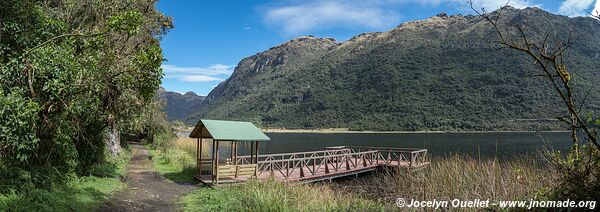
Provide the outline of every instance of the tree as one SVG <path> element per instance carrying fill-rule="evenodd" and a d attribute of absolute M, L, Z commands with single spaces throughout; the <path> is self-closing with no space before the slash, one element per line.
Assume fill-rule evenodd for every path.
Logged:
<path fill-rule="evenodd" d="M 557 117 L 557 119 L 567 124 L 571 132 L 573 147 L 570 153 L 564 159 L 560 153 L 551 153 L 549 158 L 562 175 L 562 181 L 555 191 L 555 196 L 561 198 L 589 199 L 600 195 L 600 142 L 598 132 L 600 121 L 592 113 L 584 114 L 584 105 L 592 88 L 580 99 L 576 99 L 575 84 L 573 80 L 573 72 L 567 63 L 567 52 L 574 42 L 571 29 L 566 30 L 566 34 L 549 29 L 543 36 L 528 33 L 526 26 L 514 24 L 502 18 L 502 13 L 509 8 L 508 3 L 497 11 L 487 14 L 484 9 L 479 10 L 473 7 L 473 1 L 468 1 L 472 9 L 492 26 L 497 36 L 497 43 L 500 49 L 509 49 L 518 51 L 523 53 L 524 57 L 532 61 L 537 67 L 530 76 L 538 76 L 546 80 L 562 102 L 567 115 L 563 117 Z M 584 142 L 579 138 L 583 136 Z"/>
<path fill-rule="evenodd" d="M 0 103 L 0 152 L 1 168 L 15 168 L 27 171 L 42 168 L 66 173 L 81 170 L 105 160 L 104 153 L 107 148 L 113 156 L 119 154 L 120 132 L 136 130 L 130 122 L 137 121 L 151 109 L 156 110 L 154 96 L 163 76 L 160 66 L 163 60 L 162 53 L 159 43 L 160 37 L 173 27 L 171 19 L 165 16 L 155 8 L 156 1 L 152 0 L 6 0 L 0 2 Z"/>

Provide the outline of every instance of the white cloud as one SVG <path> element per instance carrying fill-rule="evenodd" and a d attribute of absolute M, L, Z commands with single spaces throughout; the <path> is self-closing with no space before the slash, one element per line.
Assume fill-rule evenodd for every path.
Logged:
<path fill-rule="evenodd" d="M 498 9 L 507 4 L 513 7 L 521 9 L 528 7 L 539 7 L 539 5 L 535 4 L 530 0 L 509 0 L 511 1 L 505 0 L 473 0 L 473 5 L 475 9 L 485 8 L 486 11 L 490 12 Z M 454 1 L 460 2 L 464 2 L 466 1 L 460 0 L 455 0 Z"/>
<path fill-rule="evenodd" d="M 218 81 L 222 81 L 233 72 L 234 66 L 221 64 L 216 64 L 206 67 L 181 67 L 174 65 L 162 65 L 163 71 L 165 74 L 165 78 L 174 78 L 186 82 L 203 82 Z"/>
<path fill-rule="evenodd" d="M 216 77 L 209 76 L 203 75 L 184 75 L 180 76 L 176 76 L 176 78 L 182 81 L 189 82 L 202 82 L 219 81 L 223 81 L 224 79 Z"/>
<path fill-rule="evenodd" d="M 594 8 L 591 13 L 592 15 L 596 16 L 600 16 L 600 0 L 597 0 L 595 3 Z"/>
<path fill-rule="evenodd" d="M 174 74 L 191 74 L 212 75 L 221 75 L 225 74 L 227 75 L 232 73 L 233 71 L 234 66 L 221 64 L 217 64 L 206 67 L 181 67 L 174 65 L 162 65 L 163 71 L 166 75 Z"/>
<path fill-rule="evenodd" d="M 372 29 L 383 29 L 394 25 L 398 23 L 399 15 L 392 11 L 384 9 L 380 4 L 366 4 L 359 1 L 311 1 L 303 2 L 299 4 L 268 8 L 263 16 L 266 23 L 282 28 L 283 32 L 287 34 L 297 34 L 310 32 L 311 30 L 327 28 L 351 28 L 358 27 Z"/>
<path fill-rule="evenodd" d="M 586 16 L 588 13 L 590 8 L 594 2 L 594 0 L 566 0 L 561 3 L 559 10 L 559 13 L 564 15 L 571 16 Z"/>
<path fill-rule="evenodd" d="M 401 14 L 397 13 L 403 7 L 414 7 L 414 5 L 427 6 L 436 6 L 444 4 L 450 7 L 459 8 L 464 10 L 468 13 L 472 12 L 467 3 L 467 0 L 371 0 L 367 1 L 353 0 L 308 0 L 304 1 L 287 1 L 287 4 L 279 4 L 275 6 L 268 7 L 263 11 L 264 21 L 268 24 L 278 27 L 286 34 L 291 35 L 295 35 L 309 33 L 315 30 L 330 28 L 360 28 L 372 30 L 384 30 L 400 23 Z M 508 1 L 500 0 L 472 0 L 476 9 L 484 8 L 488 11 L 493 11 L 505 5 Z M 518 8 L 522 8 L 539 5 L 533 4 L 531 0 L 510 0 L 509 5 Z"/>

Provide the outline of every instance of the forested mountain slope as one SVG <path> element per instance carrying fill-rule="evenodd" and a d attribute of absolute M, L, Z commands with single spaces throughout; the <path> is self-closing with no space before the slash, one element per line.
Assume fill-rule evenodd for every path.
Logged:
<path fill-rule="evenodd" d="M 558 99 L 543 79 L 529 76 L 536 66 L 519 52 L 505 49 L 499 50 L 493 44 L 497 38 L 495 33 L 487 23 L 478 16 L 468 16 L 439 14 L 426 20 L 405 23 L 387 32 L 364 33 L 338 44 L 332 39 L 307 36 L 297 38 L 242 60 L 230 78 L 215 88 L 188 119 L 188 123 L 194 123 L 200 118 L 207 118 L 252 121 L 264 127 L 309 128 L 340 128 L 382 130 L 535 130 L 558 129 L 559 123 L 550 121 L 530 121 L 536 119 L 554 118 L 564 113 Z M 572 18 L 552 14 L 537 8 L 516 9 L 509 7 L 502 15 L 503 22 L 518 23 L 524 25 L 530 35 L 538 39 L 549 30 L 554 30 L 553 34 L 566 38 L 569 29 L 573 27 L 573 36 L 577 41 L 568 53 L 569 68 L 575 72 L 573 83 L 577 84 L 578 92 L 583 93 L 600 79 L 598 52 L 600 48 L 600 26 L 597 20 L 590 18 Z M 589 110 L 599 111 L 600 86 L 594 86 L 588 98 Z"/>

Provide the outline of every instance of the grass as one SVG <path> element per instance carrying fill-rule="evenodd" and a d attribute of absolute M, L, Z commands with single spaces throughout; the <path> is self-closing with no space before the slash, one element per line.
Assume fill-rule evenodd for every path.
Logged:
<path fill-rule="evenodd" d="M 119 177 L 124 176 L 127 164 L 130 156 L 126 151 L 120 158 L 102 165 L 95 166 L 91 174 L 100 176 L 91 176 L 75 177 L 63 184 L 58 185 L 49 190 L 41 189 L 35 189 L 19 192 L 14 192 L 7 194 L 0 194 L 0 211 L 95 211 L 114 193 L 126 187 L 125 183 L 123 183 Z"/>
<path fill-rule="evenodd" d="M 153 162 L 158 172 L 166 178 L 177 183 L 194 183 L 195 181 L 192 176 L 195 174 L 196 165 L 195 161 L 196 149 L 196 143 L 193 139 L 178 137 L 178 138 L 168 143 L 167 148 L 159 148 L 155 150 L 151 150 L 154 159 Z"/>
<path fill-rule="evenodd" d="M 203 188 L 188 194 L 181 199 L 184 206 L 184 211 L 385 211 L 384 207 L 376 201 L 364 199 L 351 194 L 340 194 L 335 192 L 329 186 L 317 184 L 290 184 L 274 181 L 251 181 L 243 184 L 227 185 L 214 188 Z"/>
<path fill-rule="evenodd" d="M 106 178 L 91 176 L 86 176 L 71 181 L 52 190 L 37 189 L 31 190 L 21 194 L 14 193 L 6 195 L 0 195 L 0 211 L 10 210 L 11 211 L 94 211 L 115 192 L 125 187 L 125 185 L 119 178 Z"/>
<path fill-rule="evenodd" d="M 152 150 L 151 153 L 154 159 L 153 161 L 157 171 L 166 178 L 174 182 L 179 183 L 194 183 L 193 175 L 195 174 L 195 166 L 194 159 L 191 155 L 186 152 L 182 151 L 178 149 L 169 149 L 165 150 Z"/>
<path fill-rule="evenodd" d="M 557 180 L 557 174 L 549 166 L 530 156 L 500 162 L 494 159 L 488 159 L 482 160 L 458 156 L 454 156 L 443 159 L 433 160 L 431 166 L 420 171 L 412 172 L 404 170 L 387 171 L 361 181 L 361 187 L 374 198 L 384 199 L 387 203 L 393 203 L 397 198 L 401 197 L 419 200 L 448 200 L 457 199 L 470 200 L 474 199 L 507 200 L 527 200 L 531 198 L 540 198 L 544 191 L 552 187 Z"/>

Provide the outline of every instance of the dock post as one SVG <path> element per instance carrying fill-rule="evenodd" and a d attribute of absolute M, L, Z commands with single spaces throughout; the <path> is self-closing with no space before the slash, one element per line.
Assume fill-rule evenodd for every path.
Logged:
<path fill-rule="evenodd" d="M 313 169 L 312 174 L 313 172 L 313 176 L 316 175 L 317 172 L 316 167 L 316 159 L 313 159 L 312 161 Z"/>
<path fill-rule="evenodd" d="M 300 178 L 304 178 L 305 176 L 303 169 L 304 168 L 303 161 L 298 161 L 300 162 L 299 166 L 300 164 Z"/>
<path fill-rule="evenodd" d="M 325 166 L 325 173 L 328 174 L 329 173 L 328 158 L 324 158 L 325 162 L 324 164 Z"/>
<path fill-rule="evenodd" d="M 346 170 L 350 170 L 351 168 L 350 167 L 349 160 L 348 162 L 349 158 L 347 156 L 345 161 L 346 163 Z"/>
<path fill-rule="evenodd" d="M 284 178 L 288 179 L 290 174 L 289 169 L 290 165 L 288 160 L 286 166 L 286 177 Z"/>

